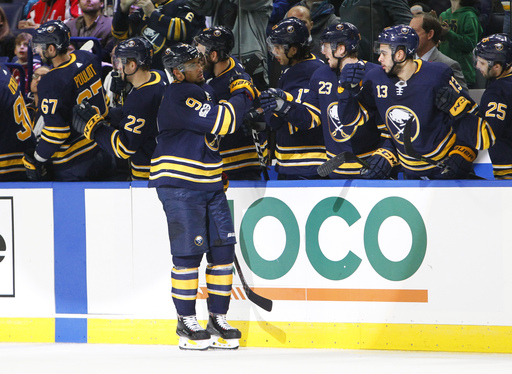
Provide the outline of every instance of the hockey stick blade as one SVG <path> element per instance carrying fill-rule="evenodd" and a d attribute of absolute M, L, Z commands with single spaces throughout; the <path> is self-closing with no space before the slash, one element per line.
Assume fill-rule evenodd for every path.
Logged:
<path fill-rule="evenodd" d="M 368 167 L 367 163 L 351 153 L 346 151 L 341 153 L 330 159 L 326 161 L 321 165 L 317 168 L 317 172 L 321 177 L 325 177 L 332 173 L 335 170 L 344 163 L 349 162 L 356 162 L 360 164 L 364 167 Z"/>
<path fill-rule="evenodd" d="M 273 301 L 269 299 L 263 297 L 257 294 L 249 287 L 241 270 L 240 265 L 235 254 L 234 261 L 235 267 L 242 284 L 244 290 L 248 299 L 255 304 L 265 310 L 269 312 L 272 310 L 273 305 Z"/>

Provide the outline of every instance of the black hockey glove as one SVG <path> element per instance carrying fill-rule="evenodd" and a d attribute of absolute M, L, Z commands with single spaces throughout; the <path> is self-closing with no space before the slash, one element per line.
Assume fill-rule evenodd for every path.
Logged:
<path fill-rule="evenodd" d="M 262 109 L 264 110 L 267 115 L 270 112 L 276 113 L 280 117 L 286 117 L 289 112 L 294 106 L 294 99 L 292 95 L 280 89 L 276 88 L 271 88 L 267 90 L 262 92 L 260 96 L 260 101 Z"/>
<path fill-rule="evenodd" d="M 358 61 L 360 62 L 350 64 L 346 64 L 343 68 L 341 72 L 339 82 L 340 86 L 346 89 L 355 89 L 359 84 L 363 78 L 365 74 L 365 65 L 362 61 Z"/>
<path fill-rule="evenodd" d="M 441 173 L 441 178 L 446 179 L 467 179 L 470 175 L 474 174 L 473 169 L 473 163 L 477 155 L 474 150 L 466 146 L 456 145 L 449 153 L 448 157 L 442 162 L 447 166 Z"/>
<path fill-rule="evenodd" d="M 442 111 L 449 114 L 453 119 L 457 120 L 463 116 L 472 108 L 472 104 L 470 100 L 459 94 L 451 87 L 446 86 L 439 89 L 436 95 L 435 102 L 436 107 Z"/>
<path fill-rule="evenodd" d="M 368 167 L 361 169 L 361 176 L 365 179 L 389 179 L 392 173 L 394 167 L 399 165 L 396 155 L 390 151 L 384 148 L 379 148 L 367 159 Z"/>
<path fill-rule="evenodd" d="M 94 140 L 94 132 L 102 125 L 107 124 L 104 120 L 92 106 L 84 99 L 81 104 L 78 104 L 73 107 L 73 114 L 72 127 L 78 132 L 83 134 L 86 138 L 90 140 Z"/>
<path fill-rule="evenodd" d="M 262 112 L 260 113 L 257 109 L 252 109 L 244 115 L 242 125 L 242 130 L 245 136 L 252 136 L 252 130 L 259 132 L 264 131 L 266 127 L 266 123 Z"/>
<path fill-rule="evenodd" d="M 230 92 L 232 96 L 238 94 L 242 93 L 247 95 L 250 100 L 254 100 L 258 95 L 258 91 L 253 85 L 251 76 L 245 72 L 241 73 L 235 71 L 231 77 L 229 81 Z"/>
<path fill-rule="evenodd" d="M 117 95 L 121 95 L 121 94 L 126 87 L 126 81 L 123 80 L 120 73 L 116 71 L 111 75 L 112 79 L 111 80 L 110 91 Z"/>
<path fill-rule="evenodd" d="M 47 169 L 46 164 L 37 160 L 35 156 L 35 149 L 28 149 L 24 152 L 24 156 L 22 160 L 25 167 L 27 178 L 31 181 L 47 181 L 51 180 L 51 175 Z"/>

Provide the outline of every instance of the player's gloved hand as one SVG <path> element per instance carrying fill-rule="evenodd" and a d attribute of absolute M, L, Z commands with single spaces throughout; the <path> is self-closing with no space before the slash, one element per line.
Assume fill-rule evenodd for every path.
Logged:
<path fill-rule="evenodd" d="M 263 113 L 253 108 L 244 115 L 241 128 L 244 133 L 246 137 L 252 136 L 252 130 L 259 132 L 265 130 L 266 126 L 265 117 L 264 119 Z"/>
<path fill-rule="evenodd" d="M 474 174 L 473 171 L 473 163 L 477 155 L 475 151 L 469 147 L 460 145 L 457 145 L 450 151 L 448 156 L 443 162 L 447 167 L 442 171 L 441 176 L 444 179 L 467 179 L 470 174 Z"/>
<path fill-rule="evenodd" d="M 24 156 L 22 160 L 25 167 L 27 178 L 31 181 L 46 181 L 50 180 L 50 174 L 47 169 L 45 163 L 37 160 L 35 154 L 35 149 L 28 149 L 24 152 Z"/>
<path fill-rule="evenodd" d="M 440 88 L 436 95 L 435 102 L 436 107 L 442 111 L 449 114 L 453 118 L 457 120 L 463 116 L 472 108 L 472 104 L 470 100 L 459 94 L 451 87 L 447 86 Z"/>
<path fill-rule="evenodd" d="M 78 132 L 83 134 L 87 139 L 92 140 L 94 139 L 94 133 L 99 126 L 103 125 L 104 120 L 92 106 L 84 99 L 81 104 L 78 104 L 73 107 L 73 114 L 72 127 Z"/>
<path fill-rule="evenodd" d="M 239 72 L 235 71 L 231 77 L 229 81 L 230 92 L 232 96 L 238 94 L 242 93 L 247 95 L 250 100 L 254 100 L 258 96 L 258 92 L 252 83 L 252 79 L 248 73 L 244 72 Z"/>
<path fill-rule="evenodd" d="M 121 95 L 126 86 L 126 80 L 125 82 L 121 76 L 121 74 L 117 71 L 113 73 L 112 73 L 111 77 L 112 77 L 111 81 L 110 90 L 112 92 L 116 95 Z"/>
<path fill-rule="evenodd" d="M 362 61 L 358 61 L 360 62 L 350 64 L 346 64 L 343 68 L 340 74 L 339 85 L 345 89 L 355 89 L 363 78 L 365 74 L 365 65 Z"/>
<path fill-rule="evenodd" d="M 292 95 L 280 89 L 276 88 L 271 88 L 267 90 L 262 92 L 260 96 L 261 107 L 267 115 L 270 112 L 276 113 L 279 117 L 285 117 L 294 106 L 293 97 Z"/>
<path fill-rule="evenodd" d="M 224 192 L 227 192 L 229 185 L 229 179 L 226 173 L 224 172 L 222 172 L 222 176 L 223 188 Z"/>
<path fill-rule="evenodd" d="M 384 148 L 379 148 L 367 159 L 368 167 L 361 169 L 361 176 L 365 179 L 389 179 L 393 170 L 393 168 L 399 165 L 396 155 L 390 151 Z"/>

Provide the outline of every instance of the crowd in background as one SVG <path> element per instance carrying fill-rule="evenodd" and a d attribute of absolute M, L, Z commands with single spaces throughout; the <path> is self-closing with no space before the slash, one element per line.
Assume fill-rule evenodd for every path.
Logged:
<path fill-rule="evenodd" d="M 191 43 L 194 36 L 207 26 L 222 25 L 232 30 L 235 38 L 232 55 L 237 57 L 251 76 L 256 87 L 260 90 L 277 87 L 279 79 L 286 68 L 269 53 L 266 40 L 274 25 L 286 17 L 294 16 L 305 22 L 311 36 L 310 43 L 312 52 L 326 63 L 325 57 L 320 51 L 322 33 L 326 27 L 342 22 L 350 22 L 358 28 L 362 38 L 359 48 L 359 58 L 376 62 L 373 46 L 377 36 L 385 27 L 410 23 L 416 13 L 433 15 L 442 25 L 434 41 L 440 52 L 454 61 L 460 69 L 460 82 L 464 88 L 485 88 L 486 82 L 475 69 L 472 51 L 483 36 L 509 30 L 509 3 L 492 0 L 425 0 L 421 2 L 400 0 L 339 0 L 335 1 L 295 0 L 152 0 L 46 0 L 15 0 L 0 3 L 0 63 L 9 68 L 20 87 L 28 109 L 34 133 L 38 137 L 44 125 L 39 112 L 37 86 L 39 81 L 52 67 L 44 64 L 31 50 L 31 40 L 35 30 L 43 23 L 56 19 L 64 21 L 70 29 L 72 40 L 70 49 L 80 49 L 89 38 L 97 39 L 89 50 L 102 60 L 102 79 L 108 82 L 112 69 L 111 55 L 119 41 L 136 36 L 143 36 L 153 45 L 155 56 L 152 68 L 162 70 L 161 54 L 167 46 L 180 42 Z M 228 166 L 232 149 L 254 146 L 253 138 L 245 133 L 227 137 L 220 150 Z M 251 148 L 255 173 L 231 173 L 231 179 L 261 179 L 261 170 L 257 152 Z M 270 164 L 275 147 L 275 134 L 268 130 L 261 141 L 265 144 L 266 163 Z M 172 23 L 160 24 L 159 13 L 172 16 Z M 127 174 L 120 172 L 114 178 L 127 178 Z M 118 162 L 117 167 L 121 169 L 127 166 Z M 123 105 L 119 99 L 116 105 Z"/>

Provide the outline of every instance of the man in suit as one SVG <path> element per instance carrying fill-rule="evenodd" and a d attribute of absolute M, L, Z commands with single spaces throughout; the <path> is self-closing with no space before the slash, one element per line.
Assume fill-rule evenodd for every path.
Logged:
<path fill-rule="evenodd" d="M 440 36 L 442 28 L 440 22 L 431 13 L 420 13 L 413 17 L 410 22 L 410 26 L 415 30 L 419 37 L 419 44 L 416 52 L 417 58 L 420 58 L 425 61 L 440 62 L 449 66 L 452 70 L 455 78 L 460 85 L 466 90 L 468 89 L 462 70 L 458 62 L 445 55 L 438 50 L 437 46 L 440 40 Z"/>

